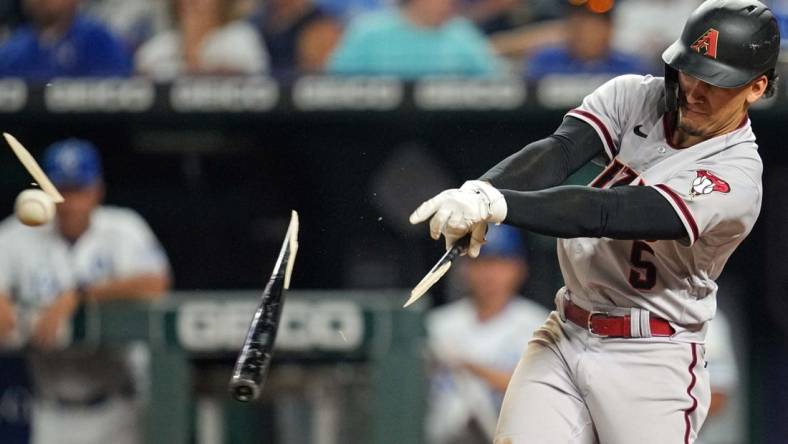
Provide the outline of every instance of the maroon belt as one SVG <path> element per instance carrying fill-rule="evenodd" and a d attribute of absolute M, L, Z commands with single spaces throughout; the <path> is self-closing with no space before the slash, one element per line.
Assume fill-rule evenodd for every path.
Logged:
<path fill-rule="evenodd" d="M 565 317 L 577 325 L 586 329 L 593 335 L 604 337 L 618 337 L 629 338 L 633 337 L 631 333 L 631 316 L 613 316 L 603 312 L 595 311 L 591 313 L 568 300 L 565 302 L 564 311 Z M 650 317 L 649 323 L 652 336 L 669 336 L 674 335 L 675 331 L 668 321 L 660 318 Z"/>

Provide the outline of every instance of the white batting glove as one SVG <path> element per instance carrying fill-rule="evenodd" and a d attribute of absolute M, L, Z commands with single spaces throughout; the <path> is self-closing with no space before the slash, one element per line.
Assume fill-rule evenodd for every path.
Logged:
<path fill-rule="evenodd" d="M 409 219 L 412 224 L 418 224 L 430 218 L 430 233 L 432 238 L 437 240 L 442 233 L 446 241 L 447 250 L 459 239 L 471 232 L 471 241 L 467 253 L 472 257 L 477 257 L 484 242 L 484 237 L 487 223 L 500 223 L 505 219 L 507 212 L 507 206 L 503 195 L 489 183 L 482 181 L 467 181 L 461 188 L 446 190 L 429 200 L 421 204 L 411 215 Z"/>

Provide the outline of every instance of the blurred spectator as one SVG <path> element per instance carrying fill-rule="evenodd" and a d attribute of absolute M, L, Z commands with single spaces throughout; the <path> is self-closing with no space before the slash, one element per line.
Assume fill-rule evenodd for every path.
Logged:
<path fill-rule="evenodd" d="M 21 24 L 23 20 L 22 11 L 22 0 L 6 0 L 0 3 L 0 43 L 4 41 L 14 28 Z"/>
<path fill-rule="evenodd" d="M 459 4 L 462 15 L 473 21 L 485 33 L 490 33 L 509 29 L 513 27 L 512 17 L 514 9 L 522 2 L 519 0 L 460 0 Z"/>
<path fill-rule="evenodd" d="M 746 442 L 745 429 L 740 418 L 736 417 L 741 414 L 743 410 L 741 405 L 742 393 L 739 388 L 740 382 L 740 376 L 734 346 L 734 339 L 732 325 L 724 312 L 718 309 L 707 333 L 705 358 L 709 374 L 711 389 L 711 398 L 708 415 L 700 431 L 697 444 L 736 444 Z"/>
<path fill-rule="evenodd" d="M 398 0 L 316 0 L 316 4 L 332 15 L 344 22 L 347 22 L 362 14 L 371 12 L 395 5 Z"/>
<path fill-rule="evenodd" d="M 490 34 L 509 30 L 516 27 L 541 21 L 558 19 L 562 17 L 563 9 L 561 1 L 551 0 L 460 0 L 459 4 L 462 14 L 476 23 L 485 33 Z"/>
<path fill-rule="evenodd" d="M 463 75 L 468 76 L 493 75 L 501 72 L 501 65 L 481 32 L 468 20 L 455 14 L 455 0 L 402 0 L 400 7 L 363 16 L 353 21 L 332 57 L 329 67 L 331 73 L 354 75 L 394 75 L 406 78 L 415 78 L 432 75 Z"/>
<path fill-rule="evenodd" d="M 56 77 L 82 77 L 127 76 L 131 71 L 131 60 L 130 55 L 120 40 L 103 25 L 88 18 L 78 12 L 80 0 L 24 0 L 24 7 L 32 23 L 18 27 L 0 48 L 0 77 L 21 77 L 34 81 L 47 81 Z"/>
<path fill-rule="evenodd" d="M 613 42 L 613 48 L 631 54 L 638 54 L 653 72 L 662 74 L 664 63 L 661 58 L 662 51 L 678 38 L 681 34 L 685 20 L 703 0 L 629 0 L 617 2 L 614 11 L 615 32 Z"/>
<path fill-rule="evenodd" d="M 497 32 L 490 36 L 491 43 L 495 50 L 499 55 L 507 57 L 518 62 L 529 57 L 535 52 L 547 47 L 559 45 L 563 45 L 566 40 L 566 26 L 562 20 L 549 20 L 523 26 L 507 31 Z"/>
<path fill-rule="evenodd" d="M 271 59 L 271 73 L 278 78 L 289 78 L 297 74 L 323 71 L 330 55 L 341 37 L 342 29 L 340 22 L 325 12 L 311 0 L 268 0 L 256 20 L 259 24 L 264 41 Z"/>
<path fill-rule="evenodd" d="M 647 72 L 641 60 L 636 57 L 615 51 L 610 47 L 614 29 L 611 10 L 601 13 L 594 12 L 584 5 L 579 6 L 568 6 L 569 11 L 566 20 L 566 38 L 564 46 L 550 47 L 537 52 L 526 63 L 526 79 L 537 80 L 549 74 L 608 74 L 614 76 L 629 73 L 643 73 Z"/>
<path fill-rule="evenodd" d="M 503 225 L 491 226 L 479 258 L 464 262 L 463 275 L 467 283 L 469 296 L 436 309 L 429 314 L 427 320 L 428 343 L 435 361 L 431 376 L 429 408 L 427 418 L 428 441 L 432 444 L 487 443 L 491 442 L 503 394 L 526 345 L 532 334 L 547 318 L 548 310 L 536 303 L 516 295 L 527 278 L 528 272 L 521 236 L 517 229 Z"/>
<path fill-rule="evenodd" d="M 253 25 L 243 18 L 247 15 L 247 4 L 241 0 L 172 0 L 172 13 L 176 22 L 174 28 L 160 33 L 141 46 L 136 55 L 136 67 L 138 72 L 160 81 L 170 81 L 182 74 L 227 75 L 245 75 L 262 74 L 268 70 L 269 58 Z"/>
<path fill-rule="evenodd" d="M 143 43 L 165 27 L 166 13 L 165 2 L 158 0 L 84 0 L 83 12 L 99 19 L 118 35 L 119 35 L 126 45 L 133 53 Z"/>
<path fill-rule="evenodd" d="M 102 302 L 122 299 L 149 300 L 161 297 L 169 287 L 169 265 L 164 252 L 148 226 L 138 214 L 128 209 L 99 206 L 104 191 L 99 155 L 89 142 L 71 139 L 52 145 L 43 155 L 43 167 L 66 201 L 58 205 L 55 220 L 44 227 L 34 228 L 23 226 L 13 216 L 0 223 L 0 316 L 0 342 L 14 338 L 31 346 L 31 366 L 36 398 L 33 410 L 33 442 L 44 444 L 130 444 L 139 442 L 138 435 L 142 428 L 130 357 L 126 349 L 60 348 L 61 337 L 77 307 L 83 302 Z"/>

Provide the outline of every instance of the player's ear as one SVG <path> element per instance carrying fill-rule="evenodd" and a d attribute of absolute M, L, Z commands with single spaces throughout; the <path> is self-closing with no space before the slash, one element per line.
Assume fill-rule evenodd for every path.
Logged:
<path fill-rule="evenodd" d="M 761 98 L 764 94 L 768 85 L 768 79 L 766 75 L 761 75 L 750 83 L 748 86 L 748 93 L 746 99 L 748 104 L 752 104 Z"/>

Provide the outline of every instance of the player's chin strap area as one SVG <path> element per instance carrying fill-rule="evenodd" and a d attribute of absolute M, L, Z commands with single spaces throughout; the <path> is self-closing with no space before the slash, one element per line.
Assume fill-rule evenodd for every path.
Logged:
<path fill-rule="evenodd" d="M 605 312 L 586 310 L 572 302 L 565 294 L 559 294 L 556 299 L 558 310 L 562 320 L 567 320 L 589 331 L 591 335 L 599 337 L 632 338 L 665 337 L 671 336 L 676 332 L 668 321 L 657 317 L 652 317 L 649 311 L 632 307 L 629 315 L 615 316 Z"/>
<path fill-rule="evenodd" d="M 665 73 L 665 112 L 673 112 L 677 111 L 679 106 L 680 88 L 678 71 L 667 64 L 664 65 Z"/>

